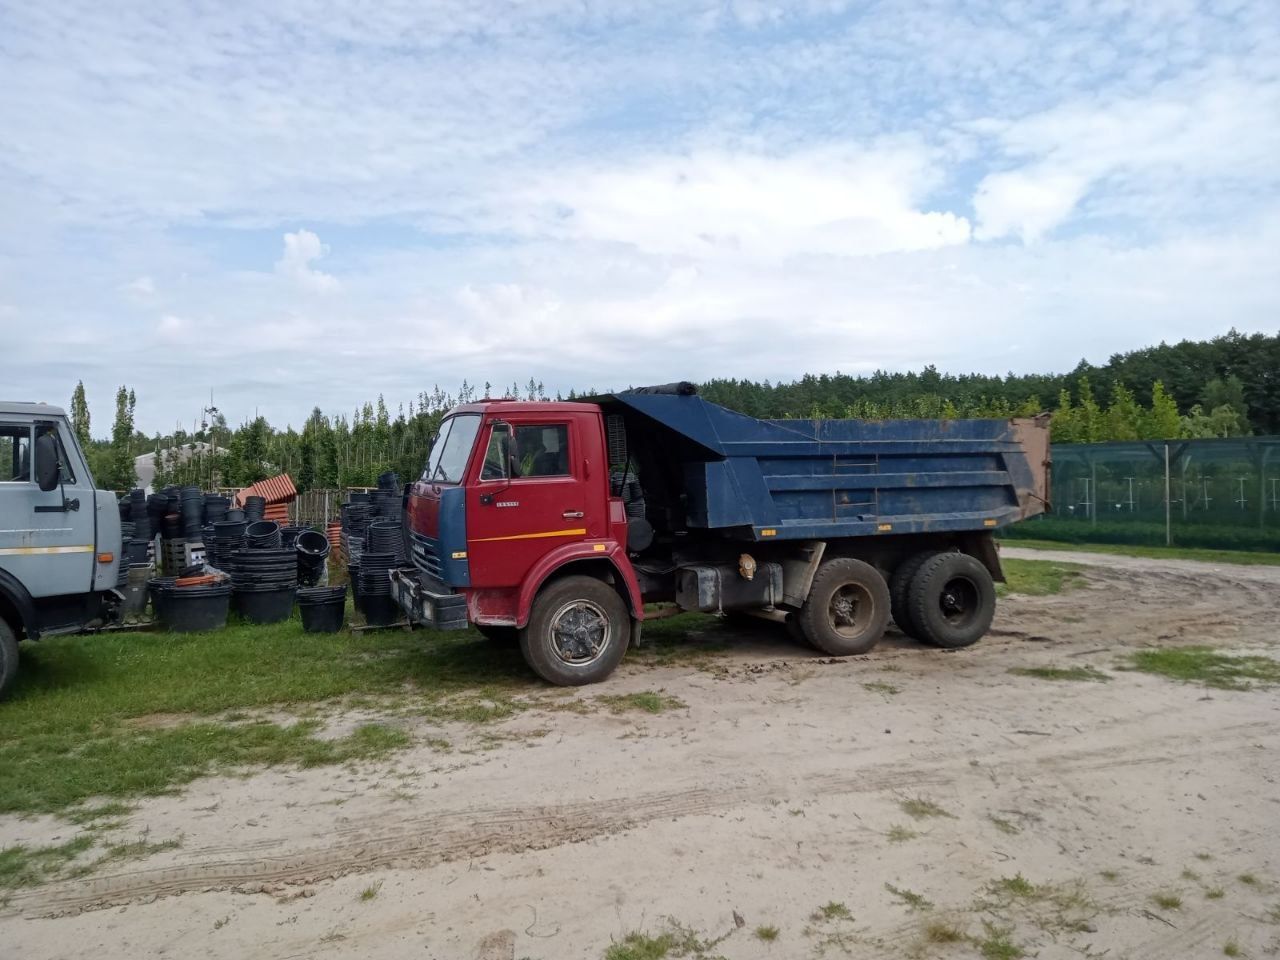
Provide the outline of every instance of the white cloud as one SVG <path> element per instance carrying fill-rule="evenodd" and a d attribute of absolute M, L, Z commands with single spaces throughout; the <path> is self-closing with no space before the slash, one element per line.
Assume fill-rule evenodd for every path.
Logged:
<path fill-rule="evenodd" d="M 124 285 L 121 289 L 129 298 L 141 302 L 152 300 L 157 292 L 154 282 L 150 276 L 142 276 Z"/>
<path fill-rule="evenodd" d="M 163 314 L 157 325 L 156 331 L 160 338 L 171 343 L 183 342 L 185 337 L 191 326 L 187 319 L 173 314 Z"/>
<path fill-rule="evenodd" d="M 517 196 L 531 205 L 531 221 L 516 226 L 540 234 L 590 241 L 627 244 L 647 253 L 698 256 L 718 255 L 783 257 L 804 254 L 858 256 L 935 248 L 968 241 L 970 229 L 966 219 L 953 213 L 921 210 L 918 205 L 926 186 L 937 178 L 923 149 L 862 149 L 840 146 L 770 155 L 752 151 L 705 150 L 684 154 L 651 156 L 614 169 L 562 170 Z"/>
<path fill-rule="evenodd" d="M 305 291 L 320 294 L 329 294 L 340 290 L 339 281 L 334 276 L 312 268 L 311 263 L 327 255 L 328 249 L 313 232 L 304 229 L 294 233 L 285 233 L 282 258 L 275 263 L 275 270 L 279 274 L 290 279 Z"/>
<path fill-rule="evenodd" d="M 1088 181 L 1080 175 L 1042 170 L 1020 170 L 1007 173 L 993 174 L 983 178 L 973 202 L 978 224 L 975 236 L 979 240 L 996 239 L 1009 235 L 1017 235 L 1025 243 L 1036 241 L 1067 218 L 1084 194 Z"/>

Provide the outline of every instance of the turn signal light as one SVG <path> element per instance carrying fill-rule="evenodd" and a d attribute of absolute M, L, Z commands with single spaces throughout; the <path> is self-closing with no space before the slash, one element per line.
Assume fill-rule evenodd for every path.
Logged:
<path fill-rule="evenodd" d="M 97 556 L 97 562 L 101 564 L 111 564 L 114 560 L 114 553 L 99 553 Z"/>

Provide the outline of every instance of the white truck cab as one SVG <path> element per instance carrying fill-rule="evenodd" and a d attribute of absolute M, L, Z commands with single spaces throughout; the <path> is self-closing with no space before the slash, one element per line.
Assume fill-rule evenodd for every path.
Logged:
<path fill-rule="evenodd" d="M 12 683 L 18 667 L 18 641 L 77 631 L 106 621 L 118 609 L 121 596 L 115 590 L 121 546 L 121 529 L 117 500 L 113 492 L 96 490 L 85 459 L 63 409 L 43 404 L 0 401 L 0 697 Z"/>

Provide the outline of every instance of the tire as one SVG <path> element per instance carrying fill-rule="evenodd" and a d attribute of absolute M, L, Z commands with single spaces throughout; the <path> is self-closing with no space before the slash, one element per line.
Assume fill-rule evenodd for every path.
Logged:
<path fill-rule="evenodd" d="M 512 645 L 518 641 L 519 629 L 513 626 L 489 625 L 473 624 L 474 628 L 486 639 L 496 644 L 503 645 Z"/>
<path fill-rule="evenodd" d="M 520 632 L 520 647 L 526 662 L 540 677 L 555 685 L 574 686 L 600 682 L 612 673 L 624 656 L 629 642 L 631 624 L 628 609 L 616 591 L 603 581 L 584 576 L 569 576 L 546 585 L 535 599 L 528 626 Z"/>
<path fill-rule="evenodd" d="M 947 649 L 955 649 L 972 645 L 988 631 L 995 613 L 996 595 L 993 581 L 985 566 L 973 557 L 959 553 L 944 553 L 935 556 L 924 563 L 912 579 L 908 595 L 909 615 L 913 623 L 920 631 L 920 639 Z"/>
<path fill-rule="evenodd" d="M 799 626 L 808 643 L 833 656 L 847 656 L 867 653 L 879 642 L 889 621 L 890 613 L 889 589 L 882 575 L 873 567 L 862 561 L 849 558 L 838 558 L 824 563 L 815 577 L 808 596 L 799 613 Z"/>
<path fill-rule="evenodd" d="M 18 641 L 12 627 L 4 620 L 0 618 L 0 700 L 5 698 L 17 674 L 19 658 Z"/>
<path fill-rule="evenodd" d="M 920 639 L 920 630 L 912 623 L 908 601 L 909 587 L 917 572 L 928 560 L 937 555 L 937 551 L 923 551 L 912 555 L 900 562 L 894 570 L 889 581 L 891 604 L 891 612 L 893 621 L 904 634 L 915 639 Z"/>

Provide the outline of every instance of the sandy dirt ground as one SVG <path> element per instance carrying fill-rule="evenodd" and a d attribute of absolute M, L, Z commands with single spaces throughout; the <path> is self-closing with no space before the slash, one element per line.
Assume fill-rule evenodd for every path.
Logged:
<path fill-rule="evenodd" d="M 142 802 L 128 828 L 155 841 L 181 836 L 182 847 L 81 880 L 18 892 L 0 912 L 2 955 L 17 958 L 480 958 L 484 960 L 597 958 L 633 930 L 658 934 L 676 924 L 719 943 L 708 953 L 736 960 L 819 957 L 978 957 L 976 942 L 931 943 L 931 923 L 989 941 L 996 927 L 1033 957 L 1151 959 L 1220 957 L 1230 939 L 1247 958 L 1280 954 L 1280 697 L 1275 690 L 1222 691 L 1120 669 L 1127 653 L 1144 646 L 1204 644 L 1273 656 L 1280 641 L 1280 569 L 1008 550 L 1005 554 L 1089 563 L 1085 586 L 1053 597 L 1004 597 L 992 635 L 971 649 L 947 654 L 891 634 L 871 656 L 837 661 L 806 652 L 777 631 L 712 627 L 735 642 L 707 663 L 651 667 L 627 663 L 608 685 L 572 695 L 660 690 L 686 705 L 658 715 L 534 711 L 476 731 L 406 724 L 422 743 L 386 764 L 351 770 L 276 770 L 198 781 L 180 795 Z M 8 842 L 49 843 L 70 829 L 54 819 L 0 822 Z M 1091 666 L 1112 676 L 1109 682 L 1058 682 L 1008 672 L 1038 666 Z M 437 735 L 452 741 L 448 751 L 424 742 Z M 772 942 L 757 937 L 758 927 L 777 928 Z"/>

